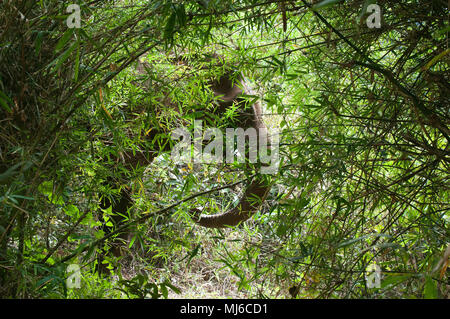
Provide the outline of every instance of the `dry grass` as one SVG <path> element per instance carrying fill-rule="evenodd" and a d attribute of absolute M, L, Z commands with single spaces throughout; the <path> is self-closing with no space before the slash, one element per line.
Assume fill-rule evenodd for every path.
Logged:
<path fill-rule="evenodd" d="M 167 279 L 181 291 L 179 295 L 169 289 L 168 299 L 188 298 L 193 299 L 241 299 L 257 298 L 260 292 L 271 297 L 286 297 L 287 288 L 283 284 L 267 277 L 261 278 L 249 284 L 249 289 L 239 289 L 240 279 L 220 260 L 225 253 L 224 246 L 226 246 L 227 251 L 232 254 L 237 253 L 250 242 L 255 242 L 255 238 L 250 238 L 245 229 L 230 229 L 222 230 L 225 238 L 217 239 L 217 234 L 215 230 L 199 228 L 194 230 L 193 241 L 200 243 L 200 250 L 190 261 L 187 257 L 192 251 L 184 247 L 180 250 L 171 254 L 167 259 L 168 261 L 156 266 L 148 264 L 140 258 L 127 262 L 122 262 L 122 275 L 124 279 L 131 279 L 139 273 L 146 273 L 149 278 L 153 278 L 155 281 L 162 282 Z M 252 277 L 250 270 L 245 269 L 246 277 Z"/>
<path fill-rule="evenodd" d="M 220 248 L 216 240 L 211 238 L 211 233 L 208 234 L 203 228 L 197 233 L 204 233 L 201 251 L 193 258 L 189 264 L 187 262 L 176 265 L 173 264 L 168 267 L 173 284 L 180 288 L 181 294 L 179 295 L 171 293 L 168 298 L 195 298 L 199 299 L 212 298 L 251 298 L 250 292 L 243 290 L 238 290 L 239 280 L 236 276 L 232 274 L 228 268 L 223 268 L 224 264 L 217 260 L 221 257 L 219 256 Z M 233 236 L 232 231 L 228 230 L 228 236 Z M 240 247 L 227 247 L 232 250 L 238 249 Z"/>

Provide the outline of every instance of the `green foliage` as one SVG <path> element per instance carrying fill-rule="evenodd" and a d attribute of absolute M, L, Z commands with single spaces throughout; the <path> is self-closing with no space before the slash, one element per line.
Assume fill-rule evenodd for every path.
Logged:
<path fill-rule="evenodd" d="M 167 280 L 159 284 L 154 283 L 149 281 L 144 275 L 138 275 L 130 280 L 125 280 L 119 281 L 119 284 L 124 286 L 124 288 L 115 288 L 120 290 L 126 294 L 130 298 L 138 298 L 143 299 L 149 296 L 153 299 L 157 299 L 161 297 L 167 299 L 168 295 L 168 288 L 169 288 L 178 294 L 181 293 L 179 289 L 171 284 Z"/>
<path fill-rule="evenodd" d="M 81 4 L 82 28 L 68 29 L 65 1 L 25 1 L 18 7 L 8 0 L 0 3 L 0 175 L 0 296 L 18 298 L 167 298 L 184 290 L 168 281 L 160 269 L 179 271 L 185 265 L 192 268 L 212 249 L 217 254 L 211 261 L 237 278 L 237 289 L 259 297 L 336 298 L 448 298 L 446 265 L 435 270 L 449 240 L 449 141 L 448 10 L 444 1 L 377 1 L 383 13 L 381 29 L 368 29 L 364 19 L 369 1 L 319 1 L 311 9 L 302 2 L 274 1 L 105 1 L 93 5 Z M 254 87 L 263 104 L 265 123 L 280 131 L 280 171 L 271 178 L 274 185 L 260 212 L 251 220 L 233 230 L 197 230 L 188 212 L 194 207 L 212 214 L 227 210 L 239 200 L 240 186 L 207 192 L 247 177 L 242 165 L 174 165 L 167 154 L 174 142 L 169 133 L 178 126 L 192 127 L 194 120 L 201 118 L 208 127 L 233 127 L 239 107 L 231 106 L 220 115 L 213 114 L 214 96 L 208 88 L 209 79 L 222 75 L 226 68 L 240 70 Z M 117 217 L 130 224 L 132 235 L 121 257 L 107 256 L 102 263 L 116 280 L 108 280 L 96 274 L 98 251 L 112 252 L 121 234 L 108 232 L 103 226 L 115 228 Z M 134 199 L 134 205 L 125 212 L 113 211 L 113 206 L 100 207 L 101 200 L 117 198 L 124 190 Z M 66 289 L 66 266 L 72 262 L 82 265 L 82 284 L 80 289 Z M 382 269 L 381 286 L 369 288 L 365 277 L 368 266 L 375 263 Z M 213 53 L 224 57 L 225 67 L 210 60 Z M 130 162 L 141 154 L 148 156 L 138 166 Z"/>

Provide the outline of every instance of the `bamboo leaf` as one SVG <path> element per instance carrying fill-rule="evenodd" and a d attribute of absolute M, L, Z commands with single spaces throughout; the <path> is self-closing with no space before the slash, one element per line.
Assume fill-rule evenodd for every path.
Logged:
<path fill-rule="evenodd" d="M 341 0 L 324 0 L 312 6 L 312 8 L 313 10 L 320 9 L 334 5 L 337 3 L 343 1 Z"/>
<path fill-rule="evenodd" d="M 166 23 L 164 31 L 164 38 L 170 43 L 172 43 L 173 39 L 174 30 L 176 19 L 176 12 L 172 12 Z"/>
<path fill-rule="evenodd" d="M 407 275 L 399 274 L 390 274 L 384 279 L 383 279 L 381 283 L 381 287 L 382 289 L 387 288 L 390 286 L 394 286 L 403 282 L 410 278 L 411 278 L 412 274 L 405 274 Z"/>
<path fill-rule="evenodd" d="M 0 104 L 8 113 L 12 113 L 12 111 L 7 102 L 1 97 L 0 98 Z"/>
<path fill-rule="evenodd" d="M 437 290 L 437 282 L 434 280 L 433 280 L 431 276 L 427 276 L 425 280 L 423 295 L 425 299 L 435 299 L 438 297 Z"/>
<path fill-rule="evenodd" d="M 368 235 L 367 235 L 352 239 L 342 242 L 338 245 L 338 248 L 341 248 L 349 246 L 362 240 L 369 238 L 372 235 L 370 234 Z"/>
<path fill-rule="evenodd" d="M 446 55 L 450 53 L 450 49 L 447 49 L 442 52 L 429 61 L 423 68 L 424 71 L 428 70 L 431 67 L 444 57 Z"/>
<path fill-rule="evenodd" d="M 79 43 L 79 41 L 76 41 L 63 53 L 50 64 L 51 65 L 55 64 L 56 63 L 55 67 L 52 70 L 52 72 L 56 72 L 69 57 L 72 52 L 78 47 Z"/>
<path fill-rule="evenodd" d="M 80 62 L 80 46 L 77 46 L 77 50 L 75 62 L 74 77 L 74 81 L 77 82 L 78 78 Z"/>
<path fill-rule="evenodd" d="M 35 41 L 35 54 L 37 57 L 39 53 L 42 45 L 44 32 L 40 31 L 37 34 Z"/>
<path fill-rule="evenodd" d="M 57 52 L 61 50 L 67 43 L 71 38 L 73 34 L 73 30 L 75 29 L 69 28 L 63 35 L 58 42 L 55 47 L 55 52 Z"/>

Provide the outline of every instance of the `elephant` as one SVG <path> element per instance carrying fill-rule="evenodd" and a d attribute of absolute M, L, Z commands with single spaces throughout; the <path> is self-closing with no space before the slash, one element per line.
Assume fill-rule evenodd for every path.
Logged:
<path fill-rule="evenodd" d="M 270 147 L 271 141 L 268 135 L 268 131 L 262 117 L 262 110 L 260 100 L 255 101 L 252 105 L 243 95 L 256 95 L 249 86 L 248 82 L 240 72 L 228 67 L 223 75 L 209 81 L 209 87 L 216 97 L 215 115 L 221 116 L 232 106 L 238 105 L 238 112 L 235 122 L 243 129 L 254 128 L 258 138 L 264 138 Z M 200 226 L 210 228 L 221 228 L 238 225 L 252 217 L 259 209 L 266 198 L 271 187 L 268 179 L 256 173 L 249 181 L 237 205 L 227 211 L 213 215 L 202 214 L 198 209 L 193 208 L 190 212 L 193 221 Z M 163 149 L 150 148 L 143 151 L 129 151 L 123 152 L 121 159 L 128 169 L 134 169 L 139 166 L 145 166 L 152 162 L 155 157 L 162 152 L 171 151 L 170 143 L 166 143 Z M 104 198 L 99 205 L 104 209 L 112 205 L 112 211 L 118 213 L 113 216 L 113 221 L 116 227 L 123 222 L 122 217 L 133 204 L 132 198 L 126 189 L 122 189 L 119 194 L 110 198 Z M 112 247 L 111 252 L 116 256 L 120 255 L 119 241 L 129 240 L 130 235 L 127 231 L 118 235 L 116 242 Z M 153 127 L 145 138 L 152 141 L 160 131 Z M 141 74 L 145 73 L 144 62 L 138 61 L 137 72 Z M 223 65 L 223 59 L 216 55 L 212 55 L 212 59 L 216 59 Z M 181 63 L 186 63 L 185 59 L 181 59 Z M 105 228 L 106 233 L 112 229 Z M 169 103 L 169 107 L 176 107 Z"/>

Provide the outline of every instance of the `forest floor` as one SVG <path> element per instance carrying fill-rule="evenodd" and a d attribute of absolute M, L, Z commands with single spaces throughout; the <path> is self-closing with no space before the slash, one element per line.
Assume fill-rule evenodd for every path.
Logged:
<path fill-rule="evenodd" d="M 185 258 L 192 252 L 186 249 L 173 254 L 167 261 L 157 266 L 152 266 L 148 273 L 152 273 L 154 277 L 159 275 L 159 282 L 169 279 L 171 284 L 175 286 L 180 290 L 179 294 L 169 289 L 168 299 L 190 298 L 188 299 L 221 299 L 256 298 L 262 295 L 274 297 L 284 298 L 288 289 L 283 284 L 273 282 L 268 278 L 262 277 L 240 288 L 241 279 L 223 260 L 227 260 L 226 255 L 232 255 L 236 257 L 237 271 L 242 275 L 239 269 L 245 269 L 244 260 L 240 261 L 239 252 L 251 239 L 244 229 L 233 230 L 229 229 L 223 231 L 226 239 L 219 239 L 206 229 L 197 230 L 196 236 L 201 236 L 198 252 L 191 258 Z M 142 270 L 142 264 L 137 261 L 122 269 L 122 275 L 129 280 Z M 252 277 L 252 273 L 245 273 L 246 280 Z"/>

